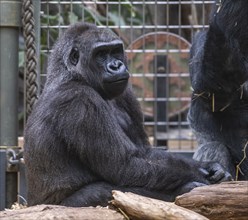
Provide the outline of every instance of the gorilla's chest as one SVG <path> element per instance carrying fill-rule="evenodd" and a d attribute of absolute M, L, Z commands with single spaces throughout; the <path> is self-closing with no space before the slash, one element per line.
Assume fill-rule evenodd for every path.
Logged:
<path fill-rule="evenodd" d="M 132 122 L 131 118 L 128 113 L 120 110 L 121 109 L 116 109 L 114 113 L 114 118 L 115 116 L 116 121 L 121 128 L 125 133 L 128 133 L 129 130 L 132 126 Z"/>
<path fill-rule="evenodd" d="M 120 106 L 117 102 L 113 100 L 113 101 L 108 102 L 109 111 L 110 117 L 111 117 L 113 121 L 112 122 L 117 124 L 120 129 L 127 133 L 130 128 L 131 128 L 133 123 L 131 118 L 127 111 L 125 110 L 123 106 Z"/>

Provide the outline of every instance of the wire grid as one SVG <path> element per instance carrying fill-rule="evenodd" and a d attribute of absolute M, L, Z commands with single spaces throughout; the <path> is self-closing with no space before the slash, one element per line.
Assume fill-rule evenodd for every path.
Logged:
<path fill-rule="evenodd" d="M 55 1 L 41 0 L 41 49 L 40 53 L 41 66 L 39 82 L 41 88 L 45 80 L 47 61 L 48 56 L 56 39 L 69 25 L 79 21 L 82 21 L 94 23 L 101 28 L 110 28 L 122 39 L 125 45 L 128 57 L 129 67 L 133 89 L 141 105 L 144 115 L 144 124 L 147 132 L 153 145 L 164 147 L 174 150 L 193 150 L 195 146 L 194 137 L 189 127 L 187 120 L 187 113 L 191 96 L 188 66 L 189 51 L 192 37 L 198 31 L 207 28 L 209 14 L 214 1 L 204 1 L 196 0 L 186 1 L 181 0 L 175 1 L 170 0 L 158 1 L 126 1 L 128 0 L 87 1 L 59 0 Z"/>

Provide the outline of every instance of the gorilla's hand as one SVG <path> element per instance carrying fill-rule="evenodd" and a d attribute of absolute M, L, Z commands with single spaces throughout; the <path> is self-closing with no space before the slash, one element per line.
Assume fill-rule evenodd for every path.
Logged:
<path fill-rule="evenodd" d="M 203 165 L 204 168 L 201 168 L 201 173 L 202 171 L 205 175 L 206 174 L 207 179 L 211 184 L 218 183 L 225 181 L 229 181 L 233 180 L 231 174 L 224 169 L 219 163 L 213 162 L 204 162 Z"/>
<path fill-rule="evenodd" d="M 182 186 L 176 193 L 177 195 L 181 195 L 188 192 L 197 187 L 204 186 L 208 185 L 200 182 L 197 182 L 193 181 L 195 182 L 190 182 Z"/>
<path fill-rule="evenodd" d="M 232 177 L 230 173 L 226 172 L 224 168 L 218 163 L 214 162 L 202 162 L 200 170 L 200 172 L 207 180 L 208 181 L 204 181 L 200 180 L 200 182 L 196 181 L 189 182 L 181 187 L 180 189 L 176 191 L 176 194 L 179 195 L 186 193 L 197 187 L 208 185 L 209 183 L 213 184 L 218 183 L 225 181 L 231 181 L 232 179 Z"/>

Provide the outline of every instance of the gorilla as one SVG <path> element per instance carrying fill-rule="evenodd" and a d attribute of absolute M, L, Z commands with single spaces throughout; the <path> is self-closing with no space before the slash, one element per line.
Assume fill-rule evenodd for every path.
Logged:
<path fill-rule="evenodd" d="M 58 204 L 68 206 L 95 206 L 99 205 L 106 206 L 111 198 L 112 190 L 130 191 L 142 195 L 172 202 L 176 196 L 189 191 L 194 187 L 229 180 L 231 176 L 218 163 L 210 162 L 201 162 L 185 159 L 171 154 L 166 151 L 151 147 L 143 127 L 143 118 L 140 107 L 128 83 L 129 75 L 126 58 L 122 41 L 108 29 L 101 29 L 92 24 L 84 23 L 77 23 L 70 27 L 58 41 L 55 45 L 49 59 L 47 80 L 42 93 L 27 121 L 25 132 L 25 145 L 24 157 L 25 161 L 28 193 L 28 202 L 30 206 L 43 203 L 48 204 Z"/>
<path fill-rule="evenodd" d="M 194 39 L 191 51 L 190 70 L 191 81 L 193 90 L 192 100 L 188 118 L 192 128 L 195 132 L 199 145 L 198 149 L 195 153 L 193 158 L 200 161 L 214 161 L 219 163 L 231 174 L 233 179 L 240 180 L 248 180 L 248 81 L 248 1 L 242 0 L 223 0 L 215 6 L 212 14 L 208 31 L 198 33 Z"/>

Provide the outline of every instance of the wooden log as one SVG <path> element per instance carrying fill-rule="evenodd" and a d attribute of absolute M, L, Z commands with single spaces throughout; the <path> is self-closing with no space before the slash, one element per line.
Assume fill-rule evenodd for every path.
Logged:
<path fill-rule="evenodd" d="M 218 184 L 200 187 L 195 188 L 190 192 L 177 197 L 175 203 L 180 206 L 187 208 L 207 217 L 212 220 L 221 220 L 225 219 L 232 220 L 248 220 L 248 181 L 234 181 L 232 182 L 225 182 Z"/>
<path fill-rule="evenodd" d="M 190 220 L 207 220 L 207 218 L 194 212 L 178 206 L 173 203 L 165 202 L 158 200 L 149 198 L 131 193 L 125 193 L 118 191 L 113 191 L 114 200 L 111 201 L 112 204 L 121 210 L 129 217 L 133 220 Z"/>
<path fill-rule="evenodd" d="M 40 205 L 17 210 L 8 210 L 0 212 L 0 220 L 29 220 L 33 219 L 42 220 L 52 220 L 56 219 L 63 220 L 105 220 L 124 220 L 125 218 L 119 213 L 113 210 L 106 208 L 99 208 L 87 207 L 89 208 L 84 207 L 80 208 L 70 207 L 51 205 Z"/>
<path fill-rule="evenodd" d="M 113 191 L 114 200 L 110 202 L 121 211 L 123 215 L 107 208 L 78 208 L 50 205 L 42 205 L 16 210 L 8 210 L 0 212 L 0 220 L 6 220 L 39 219 L 43 220 L 58 219 L 62 220 L 67 219 L 75 220 L 79 219 L 84 220 L 101 220 L 105 219 L 112 220 L 122 220 L 126 219 L 139 220 L 188 220 L 204 220 L 208 219 L 215 220 L 221 220 L 225 219 L 232 220 L 246 220 L 248 216 L 248 181 L 241 181 L 237 182 L 229 182 L 213 185 L 195 188 L 190 192 L 176 198 L 176 204 L 162 201 L 141 196 L 131 193 L 124 193 L 117 191 Z"/>

